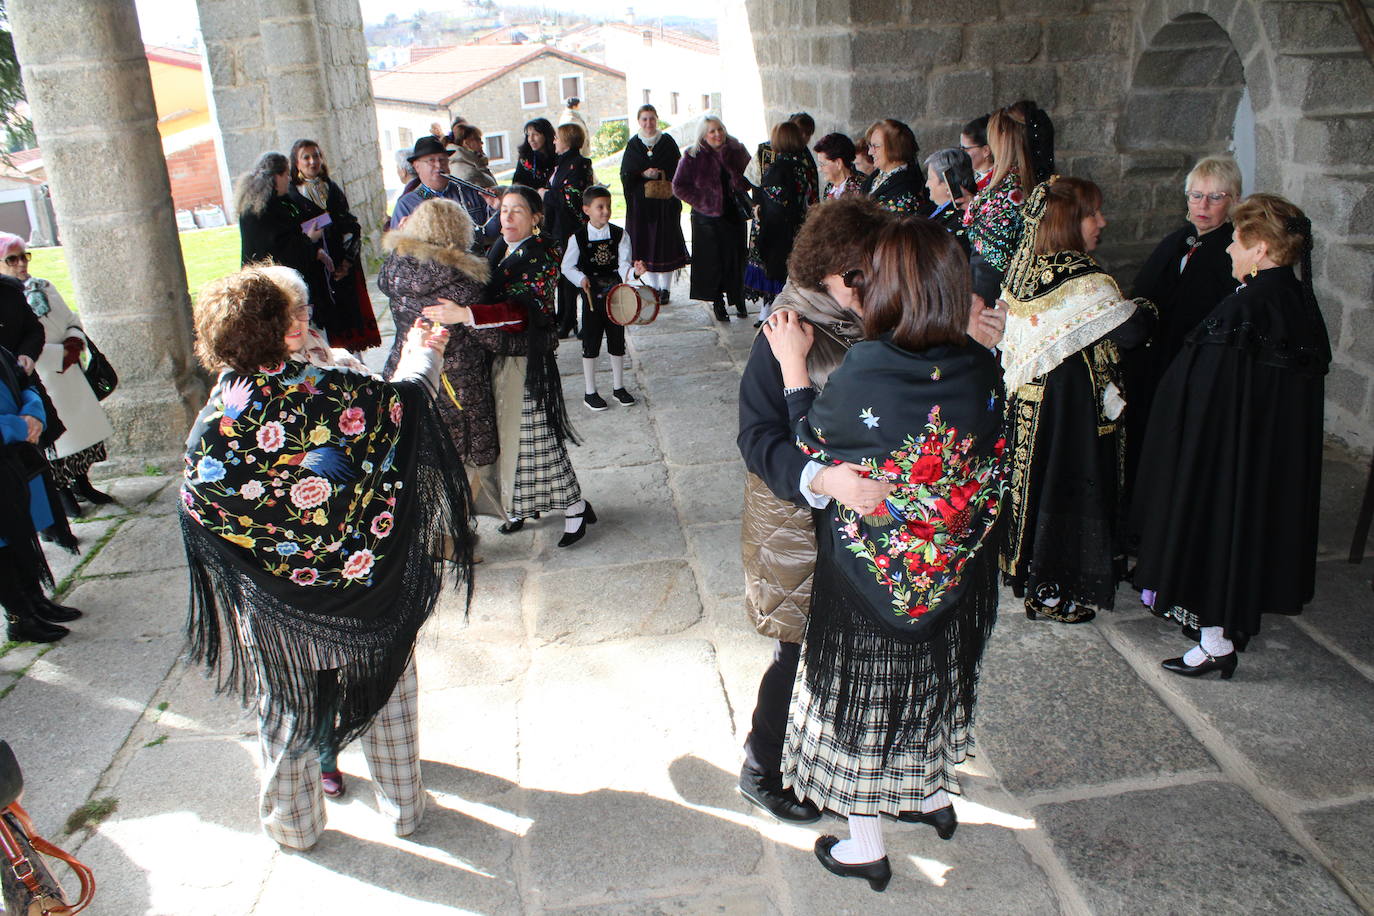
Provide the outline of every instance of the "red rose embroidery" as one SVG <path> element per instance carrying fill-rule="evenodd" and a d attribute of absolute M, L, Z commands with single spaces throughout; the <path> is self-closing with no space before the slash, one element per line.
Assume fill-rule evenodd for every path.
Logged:
<path fill-rule="evenodd" d="M 889 568 L 890 560 L 888 556 L 884 555 L 878 555 L 875 559 L 875 563 L 879 568 L 884 569 Z"/>
<path fill-rule="evenodd" d="M 1006 446 L 1006 440 L 1003 436 L 996 441 L 993 448 L 995 456 L 1001 457 L 1005 450 Z"/>
<path fill-rule="evenodd" d="M 935 533 L 934 526 L 923 520 L 916 518 L 911 518 L 906 523 L 907 529 L 912 532 L 913 536 L 920 541 L 930 541 L 933 537 Z"/>
<path fill-rule="evenodd" d="M 919 604 L 907 609 L 907 615 L 914 618 L 922 616 L 929 611 L 928 605 L 919 605 Z"/>
<path fill-rule="evenodd" d="M 292 503 L 298 508 L 304 510 L 313 508 L 319 505 L 329 498 L 332 493 L 332 486 L 328 480 L 317 476 L 312 476 L 292 485 L 290 495 Z"/>
<path fill-rule="evenodd" d="M 345 562 L 342 572 L 343 579 L 358 579 L 367 576 L 373 566 L 375 558 L 372 552 L 367 549 L 362 549 L 350 555 Z"/>
<path fill-rule="evenodd" d="M 362 409 L 358 407 L 349 407 L 343 411 L 338 424 L 340 431 L 346 435 L 359 435 L 366 429 L 365 415 Z"/>
<path fill-rule="evenodd" d="M 1024 201 L 1024 196 L 1021 190 L 1018 188 L 1011 191 L 1008 196 L 1009 201 L 1019 207 Z"/>
<path fill-rule="evenodd" d="M 934 455 L 927 455 L 918 459 L 913 465 L 908 477 L 909 483 L 914 484 L 930 483 L 941 476 L 943 468 L 941 459 Z"/>

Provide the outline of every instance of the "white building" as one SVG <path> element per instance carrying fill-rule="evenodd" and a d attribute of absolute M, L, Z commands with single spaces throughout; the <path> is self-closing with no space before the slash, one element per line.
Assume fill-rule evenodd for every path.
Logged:
<path fill-rule="evenodd" d="M 708 110 L 720 110 L 723 84 L 720 48 L 717 43 L 656 26 L 610 22 L 570 29 L 555 40 L 556 46 L 603 63 L 626 74 L 625 116 L 633 123 L 637 108 L 648 102 L 655 106 L 662 120 L 675 125 Z"/>

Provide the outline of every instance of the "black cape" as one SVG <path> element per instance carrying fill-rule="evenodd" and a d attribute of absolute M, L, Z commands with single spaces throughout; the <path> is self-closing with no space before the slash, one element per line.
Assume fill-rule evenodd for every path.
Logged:
<path fill-rule="evenodd" d="M 663 133 L 650 151 L 638 134 L 630 138 L 623 155 L 620 172 L 626 207 L 626 228 L 630 235 L 633 260 L 643 260 L 650 272 L 669 272 L 687 265 L 690 261 L 681 227 L 681 201 L 674 196 L 666 199 L 646 198 L 644 191 L 646 181 L 642 173 L 649 168 L 662 170 L 664 179 L 671 182 L 681 158 L 679 147 L 671 136 Z"/>
<path fill-rule="evenodd" d="M 310 219 L 328 211 L 332 222 L 324 231 L 325 248 L 337 267 L 345 260 L 350 264 L 349 272 L 337 280 L 322 272 L 332 296 L 332 307 L 327 309 L 317 304 L 313 316 L 314 323 L 326 331 L 331 346 L 360 351 L 381 345 L 381 340 L 367 288 L 361 258 L 362 231 L 359 220 L 352 214 L 346 196 L 340 187 L 327 178 L 328 186 L 326 205 L 323 209 L 293 186 L 288 192 L 288 198 L 299 210 L 302 220 Z"/>
<path fill-rule="evenodd" d="M 1289 266 L 1262 271 L 1220 304 L 1189 336 L 1160 383 L 1149 421 L 1134 501 L 1134 518 L 1141 535 L 1135 585 L 1157 592 L 1156 608 L 1185 607 L 1204 626 L 1224 626 L 1228 636 L 1258 633 L 1262 612 L 1294 614 L 1313 596 L 1323 434 L 1324 379 L 1331 358 L 1323 316 Z"/>
<path fill-rule="evenodd" d="M 872 199 L 885 209 L 905 215 L 929 216 L 935 209 L 928 196 L 923 174 L 919 170 L 919 166 L 912 164 L 893 174 L 874 190 L 868 190 Z M 879 173 L 875 171 L 870 178 L 867 188 L 871 189 Z"/>
<path fill-rule="evenodd" d="M 317 323 L 330 321 L 335 310 L 334 295 L 322 263 L 318 258 L 321 243 L 311 241 L 301 229 L 301 223 L 310 218 L 298 202 L 301 198 L 293 198 L 289 195 L 273 196 L 261 213 L 244 212 L 238 215 L 241 238 L 241 264 L 271 259 L 277 264 L 297 270 L 305 280 Z M 314 215 L 321 212 L 311 204 Z M 328 324 L 320 323 L 321 327 L 329 331 Z"/>

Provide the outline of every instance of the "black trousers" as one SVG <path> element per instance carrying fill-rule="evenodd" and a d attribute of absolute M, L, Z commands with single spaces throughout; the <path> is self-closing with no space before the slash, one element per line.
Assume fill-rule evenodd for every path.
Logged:
<path fill-rule="evenodd" d="M 576 328 L 579 306 L 580 292 L 575 286 L 560 274 L 557 285 L 556 316 L 558 337 L 563 338 L 569 336 Z"/>
<path fill-rule="evenodd" d="M 609 319 L 605 309 L 605 296 L 611 287 L 603 287 L 599 301 L 584 292 L 580 294 L 581 306 L 581 332 L 582 354 L 584 358 L 593 359 L 600 355 L 602 338 L 605 338 L 607 352 L 613 356 L 623 356 L 625 352 L 625 328 Z M 593 286 L 594 292 L 598 288 L 594 281 Z"/>
<path fill-rule="evenodd" d="M 750 732 L 744 744 L 746 767 L 766 776 L 780 776 L 783 749 L 786 733 L 791 692 L 799 664 L 801 644 L 778 641 L 773 659 L 761 678 Z"/>

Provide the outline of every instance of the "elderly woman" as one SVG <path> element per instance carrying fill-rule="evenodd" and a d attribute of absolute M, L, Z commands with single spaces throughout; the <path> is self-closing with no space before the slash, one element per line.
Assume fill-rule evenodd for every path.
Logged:
<path fill-rule="evenodd" d="M 868 182 L 868 194 L 883 207 L 894 212 L 926 216 L 933 208 L 927 197 L 917 162 L 919 146 L 910 127 L 903 122 L 893 119 L 884 119 L 873 123 L 868 134 L 868 148 L 877 169 Z"/>
<path fill-rule="evenodd" d="M 796 234 L 799 230 L 809 206 L 813 203 L 807 171 L 810 162 L 799 125 L 792 121 L 784 121 L 774 126 L 770 140 L 772 158 L 754 194 L 755 217 L 744 279 L 746 297 L 761 300 L 760 321 L 766 317 L 775 296 L 780 292 L 787 277 L 787 263 Z"/>
<path fill-rule="evenodd" d="M 59 623 L 78 619 L 82 612 L 56 604 L 45 596 L 43 586 L 53 586 L 53 579 L 36 534 L 55 522 L 43 476 L 45 461 L 38 445 L 48 419 L 37 382 L 10 351 L 0 346 L 0 605 L 5 611 L 8 641 L 50 643 L 61 639 L 70 631 Z"/>
<path fill-rule="evenodd" d="M 993 171 L 986 185 L 969 204 L 964 217 L 964 225 L 974 253 L 979 256 L 999 281 L 1005 273 L 1020 243 L 1024 227 L 1022 212 L 1026 199 L 1035 185 L 1034 170 L 1024 121 L 1008 109 L 1002 109 L 989 116 L 987 135 L 994 159 Z"/>
<path fill-rule="evenodd" d="M 743 174 L 751 159 L 744 146 L 727 132 L 724 122 L 712 115 L 702 118 L 696 142 L 686 151 L 673 178 L 673 193 L 691 207 L 692 245 L 691 298 L 711 303 L 715 319 L 727 322 L 726 303 L 733 304 L 739 317 L 748 317 L 743 294 L 743 275 L 747 244 L 745 225 L 750 216 L 746 201 L 750 188 Z"/>
<path fill-rule="evenodd" d="M 418 751 L 414 642 L 446 584 L 445 542 L 455 546 L 457 583 L 469 578 L 468 490 L 431 400 L 439 356 L 424 346 L 412 348 L 392 384 L 341 369 L 319 367 L 287 359 L 300 318 L 278 284 L 258 270 L 248 269 L 207 285 L 195 305 L 196 349 L 204 365 L 220 375 L 188 439 L 180 518 L 192 583 L 188 623 L 191 657 L 219 673 L 222 684 L 257 704 L 263 767 L 259 813 L 265 832 L 285 848 L 310 849 L 325 826 L 318 747 L 340 748 L 360 736 L 377 793 L 378 807 L 400 837 L 418 828 L 424 809 Z"/>
<path fill-rule="evenodd" d="M 935 209 L 929 217 L 955 236 L 968 255 L 971 249 L 963 223 L 964 209 L 970 197 L 976 193 L 976 182 L 970 156 L 960 149 L 948 148 L 936 152 L 926 159 L 926 189 Z"/>
<path fill-rule="evenodd" d="M 801 493 L 802 473 L 812 464 L 794 445 L 781 371 L 766 338 L 757 335 L 740 381 L 738 447 L 747 467 L 741 540 L 746 583 L 745 607 L 760 634 L 777 640 L 772 662 L 761 678 L 738 787 L 743 796 L 781 820 L 804 823 L 819 819 L 819 811 L 782 786 L 781 765 L 789 702 L 809 607 L 816 546 L 811 510 Z M 851 346 L 862 338 L 861 305 L 843 277 L 866 264 L 879 232 L 893 217 L 862 194 L 823 204 L 812 210 L 798 235 L 789 260 L 789 279 L 774 303 L 775 310 L 786 310 L 813 327 L 813 344 L 806 357 L 808 378 L 819 389 L 838 367 Z M 829 472 L 830 493 L 848 502 L 887 494 L 888 487 L 841 468 Z"/>
<path fill-rule="evenodd" d="M 482 300 L 490 305 L 458 306 L 441 302 L 422 311 L 429 320 L 522 331 L 493 370 L 500 460 L 483 479 L 483 488 L 491 498 L 497 500 L 506 519 L 499 530 L 507 534 L 522 530 L 525 520 L 558 510 L 564 511 L 564 532 L 557 545 L 566 548 L 580 541 L 598 516 L 582 494 L 565 445 L 576 440 L 567 417 L 555 350 L 554 295 L 561 273 L 558 259 L 538 230 L 543 210 L 539 193 L 517 184 L 504 190 L 499 209 L 501 235 L 487 255 L 492 274 Z"/>
<path fill-rule="evenodd" d="M 928 823 L 947 839 L 957 826 L 949 796 L 960 791 L 955 769 L 968 752 L 981 654 L 996 615 L 997 597 L 992 530 L 1003 502 L 1001 376 L 995 356 L 966 336 L 971 297 L 965 258 L 953 238 L 926 220 L 899 219 L 882 229 L 868 264 L 845 275 L 863 310 L 863 335 L 817 396 L 805 362 L 816 333 L 784 310 L 771 317 L 764 331 L 779 362 L 799 445 L 816 466 L 801 491 L 823 495 L 849 465 L 892 489 L 847 505 L 816 495 L 818 551 L 807 627 L 791 704 L 783 762 L 783 781 L 800 800 L 848 818 L 850 837 L 818 837 L 814 852 L 827 871 L 864 880 L 881 892 L 892 876 L 882 836 L 880 814 Z"/>
<path fill-rule="evenodd" d="M 831 133 L 822 138 L 813 148 L 816 154 L 816 162 L 820 178 L 824 183 L 823 199 L 829 200 L 862 194 L 864 176 L 857 171 L 855 163 L 857 151 L 852 140 L 842 133 Z"/>
<path fill-rule="evenodd" d="M 1121 294 L 1115 283 L 1091 257 L 1105 225 L 1100 188 L 1085 179 L 1056 178 L 1037 187 L 1026 205 L 1026 234 L 1006 276 L 1004 295 L 1009 311 L 1002 351 L 1011 422 L 1011 521 L 1002 552 L 1002 568 L 1017 597 L 1024 597 L 1026 616 L 1073 624 L 1091 620 L 1099 609 L 1111 609 L 1124 564 L 1120 510 L 1122 411 L 1125 405 L 1118 366 L 1120 349 L 1138 345 L 1147 336 L 1152 316 Z"/>
<path fill-rule="evenodd" d="M 308 218 L 302 206 L 289 195 L 291 187 L 291 164 L 287 157 L 277 152 L 269 152 L 262 155 L 251 171 L 241 176 L 235 190 L 235 209 L 238 215 L 241 243 L 241 263 L 245 265 L 268 260 L 296 270 L 304 277 L 310 290 L 310 301 L 317 310 L 316 319 L 327 332 L 334 319 L 334 299 L 327 279 L 336 266 L 323 244 L 326 228 L 316 224 L 307 229 L 301 225 Z"/>
<path fill-rule="evenodd" d="M 648 269 L 642 280 L 644 284 L 654 289 L 660 302 L 665 304 L 669 301 L 673 272 L 687 265 L 689 258 L 681 227 L 681 201 L 671 194 L 671 181 L 682 157 L 675 139 L 660 130 L 657 112 L 653 105 L 645 104 L 637 112 L 639 131 L 629 140 L 622 158 L 620 172 L 626 208 L 625 227 L 631 241 L 632 260 L 642 260 Z"/>
<path fill-rule="evenodd" d="M 80 356 L 86 345 L 86 336 L 79 316 L 68 307 L 58 289 L 49 281 L 31 276 L 29 270 L 31 255 L 20 237 L 0 232 L 0 273 L 21 282 L 29 306 L 43 328 L 44 344 L 34 366 L 65 428 L 65 432 L 51 444 L 49 455 L 53 479 L 66 514 L 72 518 L 81 514 L 78 499 L 101 506 L 114 500 L 93 486 L 88 475 L 91 465 L 107 459 L 106 441 L 115 433 L 80 365 Z"/>
<path fill-rule="evenodd" d="M 403 342 L 411 327 L 424 323 L 423 310 L 434 305 L 469 306 L 480 301 L 491 272 L 487 261 L 469 252 L 474 228 L 461 206 L 453 201 L 435 198 L 421 204 L 401 229 L 392 231 L 383 238 L 383 247 L 389 254 L 378 275 L 378 287 L 391 298 L 391 312 L 398 333 L 384 372 L 390 373 L 400 361 Z M 509 334 L 498 329 L 481 329 L 450 321 L 453 326 L 444 355 L 437 406 L 458 455 L 470 471 L 497 460 L 498 446 L 491 364 Z"/>
<path fill-rule="evenodd" d="M 311 300 L 316 324 L 325 331 L 332 346 L 357 352 L 381 345 L 381 341 L 368 291 L 361 255 L 362 235 L 360 222 L 351 212 L 348 200 L 342 189 L 330 179 L 323 153 L 315 140 L 299 139 L 291 147 L 291 187 L 287 198 L 298 210 L 302 221 L 326 217 L 321 249 L 333 260 L 333 270 L 326 273 L 327 287 L 332 299 L 328 301 Z"/>
<path fill-rule="evenodd" d="M 1312 227 L 1302 211 L 1280 196 L 1256 193 L 1231 211 L 1235 235 L 1228 249 L 1234 279 L 1242 284 L 1186 336 L 1182 349 L 1162 378 L 1150 416 L 1134 501 L 1134 516 L 1142 532 L 1135 580 L 1157 612 L 1190 627 L 1199 644 L 1180 657 L 1163 661 L 1164 669 L 1193 678 L 1217 670 L 1225 680 L 1237 670 L 1237 651 L 1261 629 L 1262 613 L 1297 614 L 1313 597 L 1323 438 L 1324 377 L 1332 359 L 1325 324 L 1311 287 Z M 1292 268 L 1301 262 L 1301 280 Z"/>
<path fill-rule="evenodd" d="M 513 183 L 539 190 L 546 188 L 556 166 L 555 133 L 553 125 L 546 118 L 535 118 L 526 123 L 523 128 L 524 142 L 517 148 L 517 164 L 513 179 Z"/>
<path fill-rule="evenodd" d="M 452 134 L 456 147 L 450 157 L 450 172 L 453 176 L 484 188 L 494 188 L 498 184 L 490 169 L 489 161 L 484 149 L 483 134 L 478 126 L 462 122 L 454 122 Z"/>

